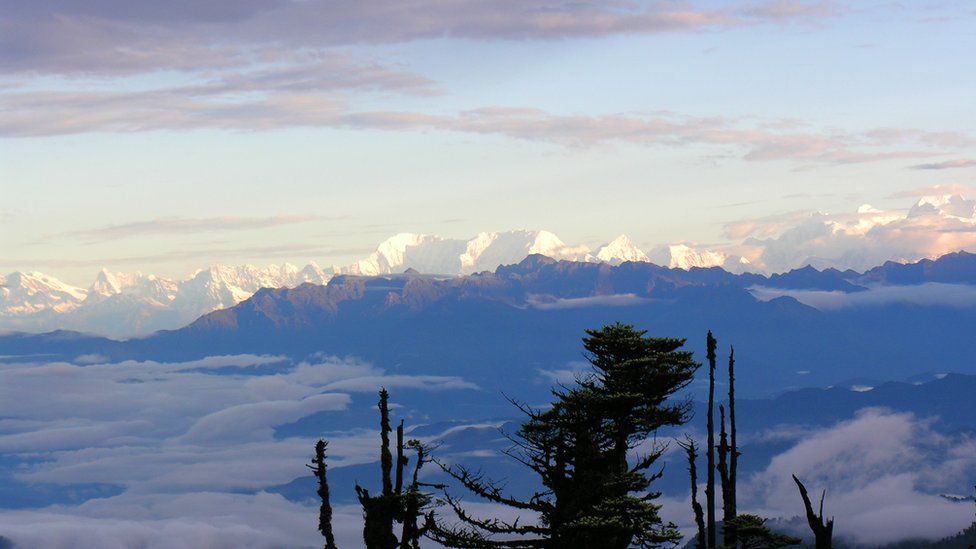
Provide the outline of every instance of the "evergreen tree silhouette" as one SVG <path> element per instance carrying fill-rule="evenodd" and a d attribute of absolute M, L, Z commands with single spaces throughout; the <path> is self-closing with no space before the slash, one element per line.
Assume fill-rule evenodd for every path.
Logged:
<path fill-rule="evenodd" d="M 767 519 L 751 514 L 742 514 L 723 522 L 723 530 L 731 529 L 735 531 L 738 545 L 726 545 L 726 547 L 740 547 L 744 549 L 777 549 L 783 547 L 800 544 L 802 540 L 792 536 L 776 533 L 770 530 L 765 524 Z"/>
<path fill-rule="evenodd" d="M 627 460 L 628 452 L 660 427 L 680 425 L 688 419 L 690 402 L 672 402 L 671 397 L 690 382 L 698 366 L 690 352 L 681 350 L 684 339 L 646 337 L 646 332 L 618 323 L 596 330 L 587 330 L 583 344 L 593 372 L 578 378 L 575 386 L 554 391 L 555 403 L 546 411 L 515 404 L 528 417 L 510 440 L 514 443 L 508 454 L 536 473 L 545 489 L 523 500 L 505 495 L 500 485 L 464 467 L 440 464 L 441 468 L 477 496 L 514 509 L 538 513 L 539 519 L 534 525 L 469 516 L 457 498 L 445 493 L 445 500 L 453 510 L 458 524 L 450 525 L 431 518 L 428 536 L 449 547 L 575 547 L 600 548 L 655 547 L 676 542 L 681 538 L 673 524 L 664 523 L 658 513 L 660 506 L 653 501 L 661 495 L 650 489 L 651 483 L 662 475 L 662 470 L 651 471 L 665 447 L 655 444 L 633 464 Z"/>

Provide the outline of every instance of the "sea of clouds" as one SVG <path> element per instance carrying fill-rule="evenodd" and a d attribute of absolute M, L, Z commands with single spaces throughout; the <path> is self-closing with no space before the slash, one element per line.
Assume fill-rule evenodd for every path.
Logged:
<path fill-rule="evenodd" d="M 478 389 L 460 377 L 391 375 L 379 367 L 353 359 L 318 356 L 297 363 L 279 356 L 235 355 L 175 363 L 147 361 L 108 362 L 100 356 L 84 356 L 70 362 L 8 361 L 0 365 L 0 479 L 5 494 L 40 494 L 0 503 L 0 535 L 23 547 L 77 548 L 238 547 L 320 547 L 314 493 L 305 501 L 290 500 L 271 489 L 309 474 L 306 467 L 315 437 L 281 435 L 275 429 L 310 416 L 323 417 L 322 434 L 328 434 L 331 471 L 376 461 L 378 438 L 372 428 L 347 421 L 357 399 L 363 403 L 362 415 L 373 419 L 376 388 L 386 386 L 394 395 L 417 391 L 432 395 Z M 941 434 L 936 419 L 870 408 L 847 421 L 822 429 L 787 426 L 743 437 L 752 444 L 772 440 L 785 447 L 759 472 L 742 478 L 740 508 L 773 517 L 797 517 L 803 510 L 789 474 L 797 473 L 815 493 L 827 489 L 827 513 L 837 517 L 837 532 L 865 543 L 881 543 L 909 536 L 935 538 L 958 531 L 973 521 L 973 504 L 941 498 L 938 493 L 963 493 L 976 471 L 976 441 L 967 433 Z M 356 505 L 336 505 L 336 532 L 343 547 L 360 546 L 361 513 Z M 484 447 L 447 446 L 447 459 L 502 459 L 497 435 Z M 686 494 L 667 494 L 662 513 L 688 531 L 691 518 Z M 494 430 L 502 422 L 481 420 L 443 430 L 428 439 L 449 438 L 462 428 Z M 473 512 L 513 518 L 511 511 L 472 501 Z M 670 448 L 668 474 L 685 474 L 680 453 Z"/>

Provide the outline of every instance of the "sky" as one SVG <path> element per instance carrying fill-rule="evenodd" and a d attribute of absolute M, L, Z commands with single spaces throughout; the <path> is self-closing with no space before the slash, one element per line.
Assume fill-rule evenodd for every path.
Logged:
<path fill-rule="evenodd" d="M 803 211 L 848 216 L 867 203 L 883 211 L 907 211 L 923 188 L 970 191 L 976 183 L 976 59 L 976 10 L 970 2 L 854 2 L 774 0 L 749 2 L 610 2 L 413 0 L 409 2 L 182 0 L 162 6 L 156 2 L 58 0 L 0 3 L 0 272 L 39 270 L 85 286 L 100 267 L 183 277 L 209 263 L 351 264 L 393 233 L 413 231 L 466 239 L 482 231 L 547 228 L 568 242 L 597 246 L 624 232 L 645 249 L 673 241 L 720 247 L 743 238 L 734 228 Z"/>

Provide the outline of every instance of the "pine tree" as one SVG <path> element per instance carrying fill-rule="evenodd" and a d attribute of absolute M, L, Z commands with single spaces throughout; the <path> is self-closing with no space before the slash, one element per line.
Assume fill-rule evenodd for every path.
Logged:
<path fill-rule="evenodd" d="M 645 332 L 620 323 L 588 331 L 583 343 L 594 372 L 577 380 L 576 386 L 553 392 L 556 401 L 545 411 L 518 406 L 528 418 L 511 438 L 513 446 L 509 454 L 536 473 L 545 489 L 526 499 L 507 497 L 498 484 L 461 466 L 441 467 L 473 494 L 495 503 L 540 514 L 540 520 L 534 524 L 508 523 L 494 519 L 479 519 L 466 513 L 456 498 L 445 495 L 460 524 L 451 527 L 433 520 L 429 537 L 445 545 L 455 547 L 585 547 L 602 548 L 655 547 L 676 542 L 680 537 L 673 524 L 665 524 L 657 512 L 661 506 L 653 502 L 660 494 L 650 490 L 651 483 L 661 476 L 661 471 L 651 471 L 664 449 L 657 445 L 633 464 L 627 460 L 628 451 L 662 426 L 679 425 L 688 419 L 689 402 L 671 402 L 671 396 L 690 382 L 697 366 L 689 352 L 680 350 L 685 340 L 647 337 Z"/>
<path fill-rule="evenodd" d="M 752 514 L 743 514 L 730 519 L 723 524 L 725 529 L 735 530 L 739 545 L 743 549 L 776 549 L 801 543 L 801 539 L 791 536 L 777 533 L 770 530 L 765 524 L 767 519 Z M 726 547 L 737 547 L 736 545 Z"/>

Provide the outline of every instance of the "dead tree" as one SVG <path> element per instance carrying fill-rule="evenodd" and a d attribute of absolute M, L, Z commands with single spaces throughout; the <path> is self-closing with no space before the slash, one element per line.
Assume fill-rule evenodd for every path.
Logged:
<path fill-rule="evenodd" d="M 707 357 L 709 364 L 709 390 L 707 410 L 707 479 L 705 492 L 706 496 L 707 528 L 707 548 L 712 549 L 716 547 L 715 485 L 715 451 L 714 428 L 714 402 L 716 351 L 717 342 L 709 330 L 706 338 L 707 350 Z"/>
<path fill-rule="evenodd" d="M 734 516 L 730 506 L 730 494 L 735 491 L 732 486 L 729 471 L 729 463 L 730 447 L 728 443 L 728 438 L 726 430 L 725 411 L 724 406 L 720 405 L 720 429 L 719 444 L 717 450 L 718 461 L 717 465 L 722 489 L 723 517 L 723 526 L 722 530 L 724 547 L 735 547 L 734 538 L 734 527 L 730 528 L 729 525 Z"/>
<path fill-rule="evenodd" d="M 730 444 L 729 467 L 729 482 L 731 490 L 728 496 L 731 517 L 737 516 L 737 496 L 736 492 L 737 484 L 737 462 L 738 458 L 741 454 L 738 450 L 736 435 L 736 427 L 734 382 L 735 378 L 734 371 L 734 348 L 730 347 L 729 364 L 728 368 L 729 376 L 729 428 Z"/>
<path fill-rule="evenodd" d="M 396 429 L 396 468 L 390 448 L 390 435 L 392 431 L 389 418 L 388 393 L 384 388 L 379 392 L 380 399 L 378 405 L 380 411 L 381 441 L 380 459 L 382 486 L 381 495 L 374 496 L 366 489 L 357 484 L 355 489 L 363 509 L 364 521 L 364 542 L 367 549 L 411 549 L 419 547 L 419 540 L 427 530 L 418 523 L 432 500 L 431 495 L 422 491 L 418 478 L 419 472 L 423 465 L 429 461 L 426 450 L 419 441 L 411 440 L 405 445 L 417 453 L 411 484 L 404 489 L 404 470 L 409 461 L 405 454 L 402 421 Z M 394 531 L 395 522 L 403 525 L 399 540 Z"/>
<path fill-rule="evenodd" d="M 705 549 L 706 539 L 704 517 L 703 509 L 697 497 L 697 469 L 696 465 L 697 453 L 697 448 L 693 438 L 686 436 L 686 440 L 678 443 L 686 452 L 690 477 L 691 497 L 691 505 L 694 513 L 695 521 L 697 528 L 696 545 L 696 549 Z"/>
<path fill-rule="evenodd" d="M 824 489 L 820 501 L 819 514 L 815 514 L 813 510 L 812 505 L 805 487 L 796 475 L 792 475 L 793 479 L 797 485 L 804 504 L 807 520 L 815 538 L 815 549 L 832 549 L 832 544 L 833 518 L 824 521 L 823 508 L 825 493 Z"/>
<path fill-rule="evenodd" d="M 720 405 L 721 426 L 720 439 L 718 451 L 718 465 L 723 493 L 723 543 L 725 547 L 736 547 L 738 543 L 735 518 L 737 514 L 736 494 L 737 490 L 737 461 L 740 454 L 737 447 L 735 415 L 734 372 L 734 348 L 730 348 L 728 368 L 729 382 L 728 404 L 729 408 L 729 432 L 725 428 L 725 409 Z"/>
<path fill-rule="evenodd" d="M 363 533 L 364 545 L 367 549 L 419 549 L 421 537 L 427 532 L 420 519 L 427 513 L 433 500 L 431 493 L 422 491 L 422 487 L 440 487 L 421 483 L 418 477 L 423 465 L 430 462 L 428 448 L 415 439 L 404 443 L 404 430 L 402 420 L 396 430 L 396 457 L 395 468 L 390 445 L 391 432 L 387 391 L 383 389 L 379 394 L 381 437 L 380 461 L 382 487 L 379 495 L 371 495 L 368 490 L 357 484 L 355 488 L 360 503 L 363 509 L 364 525 Z M 325 549 L 336 549 L 332 528 L 332 513 L 329 490 L 326 478 L 326 441 L 320 440 L 316 445 L 314 457 L 310 466 L 319 481 L 318 494 L 321 500 L 319 527 L 326 539 Z M 410 460 L 405 456 L 405 448 L 416 452 L 416 460 L 409 484 L 405 486 L 404 471 Z M 399 539 L 395 533 L 395 524 L 402 525 Z"/>
<path fill-rule="evenodd" d="M 315 454 L 311 464 L 305 465 L 311 469 L 318 481 L 318 489 L 317 493 L 321 501 L 319 513 L 319 520 L 318 529 L 326 539 L 324 549 L 336 549 L 332 523 L 332 510 L 326 472 L 327 467 L 326 462 L 326 456 L 325 452 L 328 444 L 326 440 L 320 440 L 316 443 L 315 450 Z"/>

